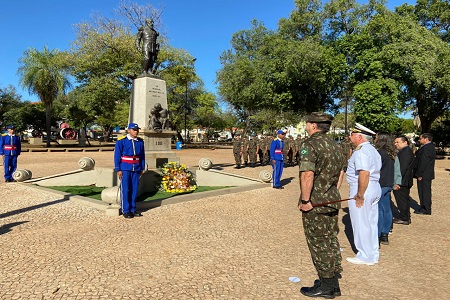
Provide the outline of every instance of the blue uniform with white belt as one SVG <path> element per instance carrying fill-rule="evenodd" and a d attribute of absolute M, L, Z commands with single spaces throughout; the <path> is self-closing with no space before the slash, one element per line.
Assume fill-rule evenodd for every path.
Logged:
<path fill-rule="evenodd" d="M 5 181 L 12 181 L 13 179 L 12 175 L 17 168 L 17 159 L 21 152 L 21 144 L 20 137 L 16 135 L 7 134 L 2 136 L 0 140 L 0 153 L 4 158 L 4 175 Z"/>
<path fill-rule="evenodd" d="M 283 171 L 284 165 L 283 156 L 283 152 L 284 142 L 278 138 L 271 142 L 270 151 L 270 157 L 271 161 L 275 160 L 275 164 L 272 163 L 273 173 L 272 177 L 273 179 L 273 187 L 280 187 L 281 185 L 281 178 Z"/>
<path fill-rule="evenodd" d="M 145 169 L 145 158 L 144 141 L 140 138 L 133 139 L 130 135 L 117 139 L 114 152 L 114 157 L 115 171 L 122 171 L 121 190 L 121 208 L 123 214 L 132 213 L 136 213 L 136 200 L 138 191 L 140 175 Z"/>

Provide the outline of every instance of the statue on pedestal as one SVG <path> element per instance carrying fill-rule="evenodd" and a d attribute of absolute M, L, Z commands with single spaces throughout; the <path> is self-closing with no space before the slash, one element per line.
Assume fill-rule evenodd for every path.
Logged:
<path fill-rule="evenodd" d="M 169 117 L 169 113 L 167 109 L 163 108 L 162 107 L 160 103 L 156 103 L 152 109 L 150 110 L 149 119 L 149 124 L 148 129 L 152 129 L 157 132 L 160 132 L 165 129 L 171 130 L 170 125 Z"/>
<path fill-rule="evenodd" d="M 135 42 L 135 45 L 138 50 L 142 52 L 143 56 L 143 72 L 139 77 L 146 77 L 144 76 L 154 75 L 152 70 L 157 58 L 159 52 L 160 44 L 156 41 L 159 34 L 154 28 L 154 21 L 151 19 L 145 19 L 145 26 L 139 28 L 138 31 Z"/>

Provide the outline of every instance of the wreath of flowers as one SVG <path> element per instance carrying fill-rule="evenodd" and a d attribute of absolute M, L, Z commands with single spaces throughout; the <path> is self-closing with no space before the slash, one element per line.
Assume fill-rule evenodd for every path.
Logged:
<path fill-rule="evenodd" d="M 161 183 L 160 190 L 171 193 L 179 193 L 188 192 L 196 190 L 197 186 L 195 184 L 191 185 L 194 180 L 194 175 L 192 172 L 188 171 L 186 165 L 182 164 L 178 162 L 169 162 L 165 164 L 160 169 L 159 167 L 159 171 L 162 178 Z"/>

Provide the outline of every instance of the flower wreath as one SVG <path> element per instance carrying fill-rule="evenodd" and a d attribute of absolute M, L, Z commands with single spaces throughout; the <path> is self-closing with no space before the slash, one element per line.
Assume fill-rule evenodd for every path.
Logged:
<path fill-rule="evenodd" d="M 191 185 L 195 179 L 193 173 L 187 169 L 186 165 L 182 164 L 178 162 L 168 162 L 158 169 L 162 178 L 161 183 L 160 190 L 171 193 L 179 193 L 188 192 L 196 190 L 197 186 L 195 184 Z"/>

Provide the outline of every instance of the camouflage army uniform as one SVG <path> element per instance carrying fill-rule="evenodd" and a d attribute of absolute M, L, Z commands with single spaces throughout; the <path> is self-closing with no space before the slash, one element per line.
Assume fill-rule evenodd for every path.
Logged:
<path fill-rule="evenodd" d="M 248 163 L 248 139 L 245 137 L 244 136 L 242 143 L 243 148 L 242 152 L 244 164 L 247 165 Z"/>
<path fill-rule="evenodd" d="M 289 147 L 289 140 L 287 136 L 285 136 L 285 138 L 283 140 L 284 144 L 283 151 L 283 161 L 285 162 L 284 167 L 287 167 L 288 165 L 288 156 L 290 148 Z"/>
<path fill-rule="evenodd" d="M 264 160 L 264 156 L 267 149 L 266 139 L 263 135 L 259 140 L 258 138 L 258 146 L 259 148 L 258 153 L 260 164 L 263 165 L 265 164 Z"/>
<path fill-rule="evenodd" d="M 242 142 L 239 137 L 237 135 L 233 141 L 233 153 L 235 160 L 236 168 L 240 168 L 241 163 L 242 147 Z"/>
<path fill-rule="evenodd" d="M 250 162 L 250 166 L 255 168 L 257 157 L 258 142 L 255 137 L 252 137 L 248 142 L 248 154 Z"/>
<path fill-rule="evenodd" d="M 270 146 L 273 140 L 273 137 L 269 135 L 270 136 L 267 136 L 265 140 L 267 145 L 266 150 L 264 153 L 264 164 L 266 165 L 270 164 Z"/>
<path fill-rule="evenodd" d="M 348 161 L 351 155 L 350 153 L 351 153 L 350 151 L 352 148 L 350 141 L 347 139 L 345 139 L 341 144 L 341 148 L 344 159 L 343 166 L 344 171 L 346 171 L 348 166 Z"/>
<path fill-rule="evenodd" d="M 288 138 L 288 150 L 289 148 L 288 155 L 288 162 L 287 160 L 288 165 L 293 166 L 294 164 L 295 146 L 295 142 L 292 136 L 290 135 Z"/>
<path fill-rule="evenodd" d="M 295 149 L 296 151 L 295 156 L 296 164 L 298 164 L 299 166 L 300 158 L 300 150 L 302 147 L 302 145 L 304 140 L 299 134 L 295 140 Z"/>
<path fill-rule="evenodd" d="M 342 272 L 340 246 L 337 236 L 339 231 L 338 222 L 338 214 L 340 207 L 340 202 L 323 206 L 315 207 L 311 211 L 302 213 L 303 224 L 305 235 L 314 265 L 323 283 L 324 282 L 336 281 L 336 286 L 338 289 L 338 276 Z M 299 169 L 300 173 L 304 171 L 314 171 L 314 180 L 311 192 L 310 199 L 313 205 L 332 201 L 336 201 L 341 198 L 337 185 L 342 168 L 343 162 L 343 157 L 338 145 L 324 133 L 320 132 L 315 132 L 304 142 L 300 151 L 300 164 Z"/>

